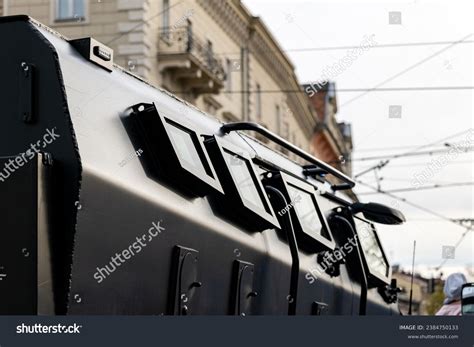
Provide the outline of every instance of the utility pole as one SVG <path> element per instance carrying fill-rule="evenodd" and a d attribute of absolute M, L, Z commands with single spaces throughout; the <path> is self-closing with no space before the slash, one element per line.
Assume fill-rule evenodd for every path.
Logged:
<path fill-rule="evenodd" d="M 412 267 L 411 282 L 410 289 L 409 306 L 408 315 L 412 315 L 412 304 L 413 290 L 414 272 L 415 259 L 416 245 L 416 240 L 414 240 L 413 249 Z"/>

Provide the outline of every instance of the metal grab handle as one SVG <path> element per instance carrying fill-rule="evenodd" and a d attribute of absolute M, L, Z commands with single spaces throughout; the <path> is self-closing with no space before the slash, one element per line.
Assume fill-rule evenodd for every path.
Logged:
<path fill-rule="evenodd" d="M 223 133 L 229 133 L 233 131 L 238 131 L 245 130 L 254 131 L 259 133 L 272 141 L 288 150 L 328 173 L 329 173 L 345 182 L 345 184 L 338 186 L 332 186 L 340 189 L 337 190 L 354 188 L 355 182 L 350 178 L 341 172 L 294 145 L 281 137 L 258 124 L 253 122 L 234 122 L 225 124 L 220 128 Z"/>

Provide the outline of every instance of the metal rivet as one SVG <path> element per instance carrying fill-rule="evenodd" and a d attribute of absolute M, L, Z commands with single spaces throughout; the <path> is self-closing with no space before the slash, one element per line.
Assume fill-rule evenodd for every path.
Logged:
<path fill-rule="evenodd" d="M 81 303 L 82 301 L 82 299 L 80 295 L 79 294 L 75 294 L 74 297 L 75 302 L 77 303 Z"/>
<path fill-rule="evenodd" d="M 75 205 L 77 209 L 77 210 L 81 210 L 82 208 L 82 206 L 78 200 L 77 202 L 76 200 Z"/>

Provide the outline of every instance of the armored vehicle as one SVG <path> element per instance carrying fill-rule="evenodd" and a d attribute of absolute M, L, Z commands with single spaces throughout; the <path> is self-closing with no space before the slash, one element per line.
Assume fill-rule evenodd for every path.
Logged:
<path fill-rule="evenodd" d="M 354 180 L 257 124 L 246 122 L 225 124 L 165 91 L 157 89 L 113 63 L 113 50 L 90 38 L 69 40 L 26 16 L 0 17 L 0 97 L 2 110 L 0 118 L 0 314 L 153 315 L 398 315 L 396 283 L 391 280 L 390 266 L 377 233 L 376 223 L 401 224 L 405 219 L 399 211 L 374 203 L 364 204 L 350 199 L 343 191 L 354 187 Z M 275 149 L 278 145 L 295 154 L 301 161 L 293 161 Z M 250 135 L 256 133 L 277 145 L 273 149 Z"/>

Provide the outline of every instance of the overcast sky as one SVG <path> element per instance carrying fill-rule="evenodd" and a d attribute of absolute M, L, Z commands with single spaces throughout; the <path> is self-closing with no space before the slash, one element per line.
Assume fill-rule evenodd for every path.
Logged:
<path fill-rule="evenodd" d="M 319 81 L 325 68 L 334 65 L 347 54 L 348 50 L 313 51 L 297 52 L 291 49 L 342 46 L 356 46 L 371 35 L 377 44 L 474 40 L 472 18 L 474 3 L 470 1 L 353 1 L 245 0 L 244 2 L 254 15 L 261 16 L 283 48 L 287 50 L 301 82 Z M 338 120 L 353 123 L 354 158 L 403 153 L 473 128 L 473 106 L 474 94 L 472 90 L 402 91 L 372 92 L 353 100 L 360 92 L 337 92 L 339 109 Z M 358 56 L 356 60 L 333 76 L 337 89 L 371 88 L 392 77 L 401 74 L 379 88 L 402 87 L 428 87 L 473 86 L 473 43 L 403 47 L 372 48 Z M 360 196 L 362 200 L 379 202 L 399 207 L 410 221 L 403 226 L 380 228 L 382 240 L 392 263 L 410 264 L 414 239 L 417 243 L 416 263 L 420 266 L 433 267 L 442 263 L 442 246 L 452 246 L 459 240 L 465 229 L 386 196 L 377 194 Z M 473 154 L 470 152 L 441 158 L 442 154 L 396 159 L 380 171 L 382 189 L 413 188 L 415 176 L 427 171 L 432 159 L 443 163 L 425 180 L 420 178 L 418 184 L 423 187 L 439 183 L 473 182 Z M 462 186 L 410 192 L 395 193 L 399 196 L 450 218 L 473 218 L 473 186 Z M 470 231 L 456 250 L 454 259 L 447 262 L 445 272 L 449 272 L 448 267 L 472 267 L 474 256 L 474 234 Z M 467 132 L 422 150 L 435 148 L 442 149 L 443 143 L 463 143 L 474 147 L 474 137 L 469 138 Z M 354 161 L 354 174 L 377 163 L 378 161 Z M 375 176 L 373 172 L 359 178 L 371 185 L 375 185 Z M 369 188 L 358 187 L 357 192 L 370 192 Z M 386 149 L 402 146 L 407 148 Z M 389 112 L 392 105 L 392 119 Z"/>

